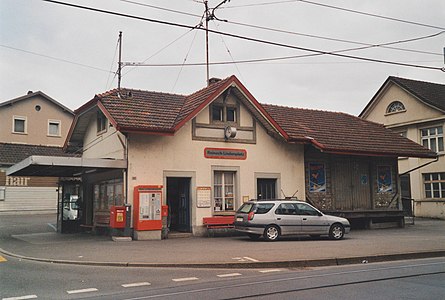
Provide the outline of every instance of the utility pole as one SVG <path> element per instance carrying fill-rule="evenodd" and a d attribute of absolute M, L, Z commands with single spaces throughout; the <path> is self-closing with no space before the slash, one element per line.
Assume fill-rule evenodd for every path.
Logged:
<path fill-rule="evenodd" d="M 204 0 L 205 10 L 205 21 L 206 39 L 206 81 L 208 86 L 209 84 L 209 49 L 208 30 L 208 23 L 210 18 L 208 5 L 208 1 L 206 0 Z"/>
<path fill-rule="evenodd" d="M 122 65 L 122 31 L 119 31 L 119 54 L 118 69 L 117 73 L 118 77 L 118 89 L 120 92 L 121 87 Z"/>

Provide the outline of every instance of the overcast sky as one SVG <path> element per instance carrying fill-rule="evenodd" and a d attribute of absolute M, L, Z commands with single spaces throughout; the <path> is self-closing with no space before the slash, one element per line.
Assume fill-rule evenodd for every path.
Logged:
<path fill-rule="evenodd" d="M 445 0 L 378 0 L 368 1 L 346 0 L 282 1 L 278 0 L 232 0 L 214 11 L 217 19 L 229 21 L 210 20 L 208 27 L 212 30 L 274 43 L 274 45 L 209 33 L 210 63 L 224 62 L 228 64 L 210 65 L 210 77 L 226 78 L 231 75 L 236 75 L 259 102 L 305 108 L 338 111 L 358 115 L 389 75 L 445 84 L 445 71 L 385 64 L 329 55 L 321 55 L 247 63 L 241 61 L 301 56 L 317 53 L 298 49 L 304 48 L 324 52 L 330 52 L 414 39 L 418 40 L 379 47 L 336 53 L 356 57 L 438 68 L 444 67 L 445 27 Z M 117 43 L 119 31 L 123 31 L 122 62 L 144 62 L 153 66 L 123 67 L 122 86 L 144 90 L 184 94 L 189 94 L 206 86 L 206 66 L 187 66 L 187 64 L 205 63 L 205 31 L 178 27 L 75 8 L 36 0 L 0 0 L 0 103 L 24 95 L 29 91 L 41 91 L 70 108 L 76 109 L 99 93 L 117 87 Z M 60 0 L 65 2 L 133 16 L 191 26 L 199 25 L 204 11 L 203 0 Z M 382 18 L 332 8 L 321 4 L 386 17 Z M 209 7 L 214 9 L 222 0 L 208 0 Z"/>

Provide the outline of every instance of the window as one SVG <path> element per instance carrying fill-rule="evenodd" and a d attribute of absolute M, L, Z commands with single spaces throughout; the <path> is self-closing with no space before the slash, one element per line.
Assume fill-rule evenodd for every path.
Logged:
<path fill-rule="evenodd" d="M 297 210 L 294 204 L 290 203 L 283 203 L 276 209 L 275 213 L 278 215 L 297 215 Z"/>
<path fill-rule="evenodd" d="M 221 104 L 213 104 L 211 108 L 211 121 L 214 122 L 228 122 L 235 123 L 238 121 L 237 118 L 237 107 L 232 106 L 228 106 Z"/>
<path fill-rule="evenodd" d="M 49 120 L 48 125 L 48 135 L 51 136 L 59 136 L 61 135 L 60 130 L 60 121 L 53 120 Z"/>
<path fill-rule="evenodd" d="M 297 204 L 298 210 L 298 214 L 301 215 L 306 215 L 315 216 L 319 215 L 319 212 L 310 206 L 306 204 L 298 203 Z"/>
<path fill-rule="evenodd" d="M 235 208 L 234 202 L 235 192 L 235 172 L 229 172 L 215 171 L 214 176 L 214 212 L 223 211 L 233 211 Z"/>
<path fill-rule="evenodd" d="M 124 200 L 123 195 L 123 183 L 122 179 L 115 179 L 113 180 L 103 181 L 98 183 L 94 185 L 93 189 L 94 193 L 94 202 L 93 200 L 95 210 L 109 210 L 110 206 L 117 205 L 123 205 Z"/>
<path fill-rule="evenodd" d="M 106 131 L 107 120 L 104 114 L 100 111 L 97 114 L 97 133 L 101 133 L 105 131 Z"/>
<path fill-rule="evenodd" d="M 394 113 L 406 111 L 405 107 L 402 102 L 398 101 L 393 101 L 387 108 L 386 113 Z"/>
<path fill-rule="evenodd" d="M 27 130 L 26 117 L 13 116 L 13 133 L 19 133 L 26 134 L 27 132 Z"/>
<path fill-rule="evenodd" d="M 423 146 L 428 148 L 435 152 L 443 152 L 444 150 L 443 128 L 442 126 L 437 126 L 439 127 L 434 127 L 421 129 L 421 142 Z"/>
<path fill-rule="evenodd" d="M 212 108 L 212 121 L 218 121 L 222 122 L 223 120 L 223 107 L 215 105 L 213 105 Z"/>
<path fill-rule="evenodd" d="M 422 175 L 424 175 L 424 179 L 425 197 L 428 198 L 445 198 L 445 173 L 429 173 L 425 174 Z"/>

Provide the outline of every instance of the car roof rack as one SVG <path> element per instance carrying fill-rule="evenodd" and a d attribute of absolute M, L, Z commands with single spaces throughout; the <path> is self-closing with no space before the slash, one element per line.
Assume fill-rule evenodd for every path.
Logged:
<path fill-rule="evenodd" d="M 300 200 L 295 197 L 287 197 L 283 199 L 272 198 L 274 199 L 251 199 L 248 201 L 259 201 L 257 202 L 266 201 L 302 201 Z"/>

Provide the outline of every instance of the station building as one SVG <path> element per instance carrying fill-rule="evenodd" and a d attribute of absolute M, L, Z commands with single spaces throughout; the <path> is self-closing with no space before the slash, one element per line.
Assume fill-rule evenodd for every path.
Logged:
<path fill-rule="evenodd" d="M 321 210 L 350 218 L 359 218 L 376 221 L 392 218 L 399 222 L 403 218 L 397 160 L 399 156 L 435 158 L 435 153 L 377 124 L 347 114 L 294 108 L 259 103 L 247 89 L 234 75 L 223 80 L 211 79 L 208 86 L 190 95 L 179 95 L 122 88 L 99 94 L 75 111 L 75 116 L 64 147 L 67 152 L 83 153 L 81 158 L 69 158 L 56 162 L 50 158 L 32 157 L 8 169 L 8 173 L 17 175 L 38 172 L 43 176 L 51 172 L 67 177 L 78 176 L 82 179 L 78 226 L 85 227 L 108 226 L 116 221 L 115 206 L 126 206 L 131 213 L 132 236 L 137 239 L 160 239 L 165 232 L 183 232 L 195 235 L 205 234 L 204 217 L 233 216 L 237 208 L 245 201 L 252 199 L 294 198 L 310 202 Z M 167 222 L 161 223 L 163 214 L 168 215 Z"/>

